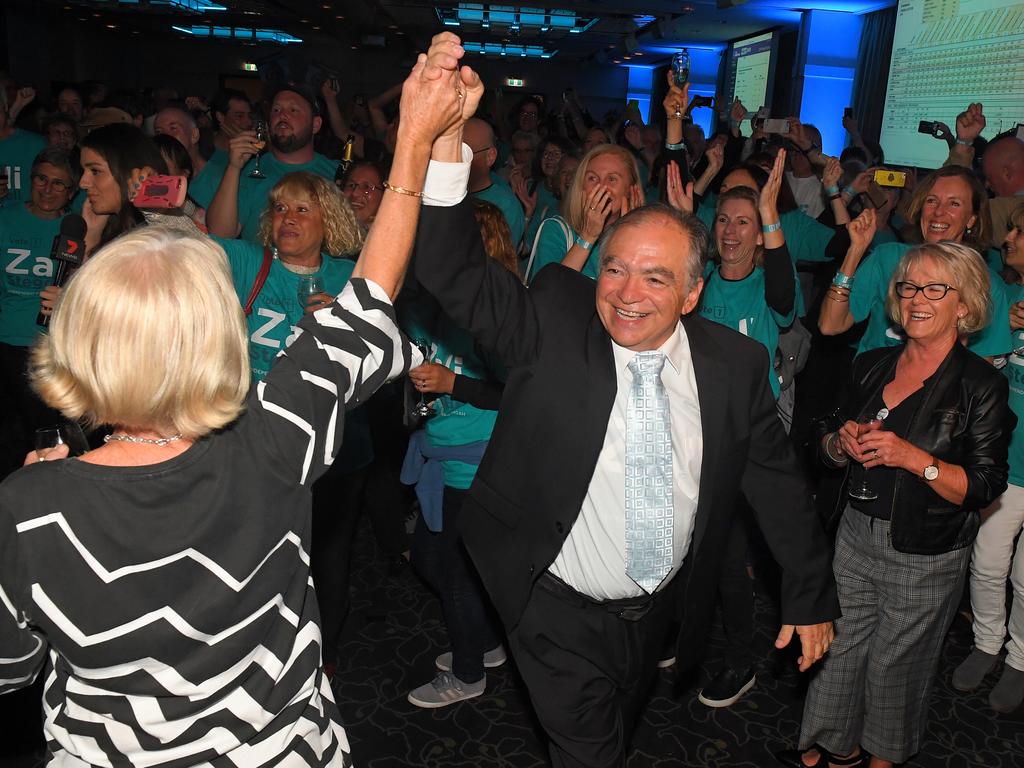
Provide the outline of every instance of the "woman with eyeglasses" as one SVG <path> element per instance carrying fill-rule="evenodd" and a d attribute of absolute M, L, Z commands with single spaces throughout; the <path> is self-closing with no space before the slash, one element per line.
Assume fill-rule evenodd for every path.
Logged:
<path fill-rule="evenodd" d="M 384 173 L 378 164 L 366 160 L 353 163 L 339 185 L 343 195 L 348 201 L 363 232 L 367 232 L 377 213 L 383 196 L 383 187 Z"/>
<path fill-rule="evenodd" d="M 901 346 L 872 349 L 855 359 L 851 394 L 841 411 L 842 427 L 822 438 L 822 455 L 827 464 L 848 467 L 832 517 L 840 518 L 833 564 L 843 616 L 836 621 L 836 639 L 807 692 L 799 748 L 777 754 L 786 766 L 865 766 L 886 768 L 905 761 L 921 750 L 930 693 L 944 640 L 958 605 L 982 511 L 1007 489 L 1009 443 L 1016 419 L 1008 404 L 1008 379 L 961 342 L 990 322 L 990 273 L 977 252 L 960 243 L 944 242 L 914 246 L 898 262 L 888 285 L 885 311 L 906 340 Z M 865 247 L 871 236 L 870 226 L 850 228 L 854 247 Z"/>
<path fill-rule="evenodd" d="M 899 346 L 903 341 L 903 332 L 885 310 L 891 277 L 901 259 L 914 245 L 903 243 L 886 243 L 868 252 L 870 239 L 865 243 L 851 243 L 845 258 L 825 296 L 819 317 L 819 327 L 823 335 L 838 335 L 852 327 L 855 322 L 868 321 L 856 354 L 880 347 Z M 946 166 L 933 172 L 920 183 L 915 191 L 908 210 L 908 220 L 919 228 L 921 241 L 925 243 L 953 242 L 968 245 L 972 254 L 981 251 L 989 240 L 990 222 L 987 192 L 971 170 L 957 166 Z M 991 310 L 989 317 L 1001 320 L 979 326 L 967 339 L 969 348 L 979 355 L 989 357 L 1007 354 L 1013 347 L 1008 325 L 1001 319 L 1008 316 L 1009 306 L 998 275 L 988 269 Z M 986 263 L 979 252 L 978 260 L 984 268 Z"/>
<path fill-rule="evenodd" d="M 59 232 L 61 220 L 76 192 L 80 171 L 64 150 L 50 147 L 36 155 L 31 167 L 31 197 L 23 203 L 13 203 L 0 209 L 0 262 L 3 268 L 0 284 L 0 400 L 4 408 L 3 426 L 0 430 L 0 444 L 4 445 L 0 476 L 20 466 L 26 451 L 31 450 L 33 429 L 46 425 L 48 418 L 54 422 L 59 421 L 28 388 L 26 374 L 28 352 L 41 330 L 36 318 L 40 310 L 40 292 L 54 281 L 56 262 L 50 257 L 53 240 Z"/>

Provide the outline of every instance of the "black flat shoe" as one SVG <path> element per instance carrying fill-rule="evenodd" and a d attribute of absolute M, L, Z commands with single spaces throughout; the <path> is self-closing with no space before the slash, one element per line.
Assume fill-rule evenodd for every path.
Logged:
<path fill-rule="evenodd" d="M 782 764 L 791 768 L 829 768 L 829 764 L 840 766 L 848 766 L 852 768 L 867 768 L 870 758 L 868 754 L 862 751 L 855 756 L 843 758 L 832 755 L 820 747 L 815 747 L 819 753 L 817 761 L 809 764 L 802 761 L 803 751 L 796 749 L 783 750 L 775 753 L 776 759 Z"/>

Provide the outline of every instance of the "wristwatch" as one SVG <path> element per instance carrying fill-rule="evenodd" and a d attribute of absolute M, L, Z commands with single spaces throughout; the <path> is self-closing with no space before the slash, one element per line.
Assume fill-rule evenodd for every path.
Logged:
<path fill-rule="evenodd" d="M 922 475 L 925 480 L 930 482 L 936 480 L 939 475 L 939 467 L 934 463 L 934 459 L 932 459 L 932 463 L 926 466 L 923 470 Z"/>

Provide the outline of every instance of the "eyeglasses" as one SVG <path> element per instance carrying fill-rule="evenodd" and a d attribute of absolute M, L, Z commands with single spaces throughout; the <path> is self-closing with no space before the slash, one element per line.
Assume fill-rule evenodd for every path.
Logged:
<path fill-rule="evenodd" d="M 65 192 L 72 188 L 71 184 L 55 177 L 48 177 L 40 173 L 33 173 L 31 176 L 32 181 L 40 186 L 52 186 L 57 192 Z"/>
<path fill-rule="evenodd" d="M 559 150 L 548 150 L 543 153 L 542 158 L 545 159 L 552 160 L 561 159 L 563 153 Z"/>
<path fill-rule="evenodd" d="M 907 299 L 911 299 L 915 297 L 918 292 L 922 292 L 926 299 L 937 301 L 943 299 L 950 290 L 954 291 L 959 290 L 946 284 L 933 283 L 921 286 L 909 282 L 901 281 L 895 284 L 895 291 L 900 298 Z"/>
<path fill-rule="evenodd" d="M 349 182 L 344 186 L 345 191 L 352 193 L 358 192 L 366 196 L 382 188 L 381 187 L 364 182 L 360 183 L 353 182 Z"/>
<path fill-rule="evenodd" d="M 487 151 L 494 148 L 492 144 L 488 146 L 477 150 L 472 151 L 474 155 Z"/>

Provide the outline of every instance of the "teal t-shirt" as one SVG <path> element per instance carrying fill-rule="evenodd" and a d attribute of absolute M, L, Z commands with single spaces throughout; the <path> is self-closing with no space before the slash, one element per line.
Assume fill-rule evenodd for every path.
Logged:
<path fill-rule="evenodd" d="M 251 313 L 247 319 L 251 373 L 254 382 L 262 380 L 268 372 L 277 354 L 290 344 L 296 332 L 295 327 L 305 314 L 298 297 L 299 275 L 290 271 L 279 260 L 274 259 L 265 284 L 254 302 Z M 226 250 L 236 292 L 242 306 L 246 302 L 263 261 L 263 247 L 255 243 L 240 240 L 213 238 Z M 322 254 L 321 268 L 315 273 L 323 278 L 326 293 L 335 296 L 339 294 L 351 275 L 355 265 L 353 261 Z"/>
<path fill-rule="evenodd" d="M 0 206 L 7 208 L 15 208 L 31 198 L 31 168 L 36 156 L 47 146 L 45 138 L 37 134 L 20 129 L 15 129 L 11 136 L 0 142 L 0 171 L 6 171 L 8 179 L 8 194 L 0 200 Z"/>
<path fill-rule="evenodd" d="M 849 301 L 852 317 L 857 322 L 869 320 L 858 347 L 857 354 L 876 348 L 901 345 L 905 341 L 901 329 L 891 321 L 886 310 L 886 299 L 890 281 L 901 258 L 914 245 L 903 243 L 888 243 L 870 251 L 856 271 Z M 980 356 L 1004 355 L 1012 349 L 1013 340 L 1007 323 L 999 318 L 1008 318 L 1009 309 L 1001 277 L 990 270 L 990 293 L 992 304 L 991 318 L 995 320 L 968 339 L 968 348 Z"/>
<path fill-rule="evenodd" d="M 758 341 L 765 347 L 769 360 L 769 381 L 775 398 L 780 394 L 780 382 L 773 363 L 778 345 L 780 328 L 785 328 L 792 324 L 796 316 L 795 304 L 788 314 L 782 315 L 769 307 L 765 298 L 765 281 L 763 268 L 756 266 L 748 276 L 740 280 L 727 280 L 720 275 L 717 264 L 710 262 L 705 266 L 705 284 L 699 306 L 700 313 L 707 319 L 730 328 Z M 793 277 L 795 290 L 799 295 L 799 286 L 794 272 Z"/>
<path fill-rule="evenodd" d="M 1002 369 L 1009 382 L 1009 406 L 1018 417 L 1017 424 L 1012 435 L 1008 453 L 1009 471 L 1009 482 L 1018 486 L 1024 486 L 1024 330 L 1011 331 L 1014 341 L 1014 349 L 1020 350 L 1020 354 L 1012 351 L 1007 358 L 1007 365 Z M 1019 301 L 1024 301 L 1024 285 L 1002 285 L 1007 300 L 1008 306 Z"/>
<path fill-rule="evenodd" d="M 457 374 L 477 379 L 489 378 L 487 366 L 478 356 L 470 333 L 456 327 L 443 313 L 438 315 L 434 331 L 430 332 L 416 315 L 415 310 L 407 313 L 404 331 L 413 342 L 430 346 L 428 362 L 441 364 Z M 429 442 L 436 446 L 455 446 L 489 440 L 497 417 L 497 411 L 481 409 L 464 402 L 453 399 L 450 395 L 443 395 L 434 401 L 435 416 L 426 420 L 424 427 Z M 476 474 L 477 465 L 443 459 L 442 466 L 446 486 L 464 490 L 469 488 Z"/>
<path fill-rule="evenodd" d="M 560 217 L 553 217 L 544 221 L 541 225 L 539 238 L 537 242 L 536 254 L 528 278 L 529 283 L 543 267 L 551 263 L 561 263 L 572 244 L 566 247 L 566 239 L 564 230 L 560 223 L 569 230 L 571 242 L 575 240 L 577 233 Z M 581 273 L 592 279 L 597 280 L 599 262 L 600 242 L 594 244 L 584 265 Z"/>
<path fill-rule="evenodd" d="M 238 218 L 242 226 L 240 237 L 245 240 L 256 241 L 258 237 L 260 214 L 266 209 L 269 192 L 284 175 L 294 172 L 307 171 L 323 177 L 333 182 L 338 162 L 317 153 L 311 162 L 299 164 L 289 164 L 278 161 L 270 151 L 261 157 L 260 168 L 266 179 L 254 179 L 248 175 L 255 166 L 255 160 L 250 160 L 241 171 L 238 196 Z M 227 164 L 227 155 L 223 154 L 223 160 L 219 160 L 216 153 L 189 187 L 189 193 L 193 200 L 205 208 L 209 206 L 215 195 Z"/>
<path fill-rule="evenodd" d="M 892 229 L 876 230 L 869 249 L 873 250 L 884 244 L 899 242 L 899 240 L 895 233 Z"/>
<path fill-rule="evenodd" d="M 523 237 L 525 226 L 525 218 L 523 209 L 518 199 L 506 183 L 494 181 L 492 177 L 492 185 L 478 192 L 472 193 L 473 197 L 493 204 L 501 210 L 509 227 L 513 246 L 516 250 Z"/>
<path fill-rule="evenodd" d="M 524 243 L 527 250 L 532 249 L 537 234 L 543 221 L 559 214 L 560 202 L 548 188 L 544 182 L 537 186 L 537 201 L 534 213 L 530 220 L 525 232 Z"/>
<path fill-rule="evenodd" d="M 15 346 L 26 347 L 31 345 L 42 328 L 35 323 L 40 307 L 40 290 L 53 284 L 55 265 L 50 256 L 53 240 L 60 232 L 61 217 L 50 220 L 37 218 L 24 203 L 0 209 L 0 262 L 3 266 L 3 275 L 0 281 L 0 342 Z"/>

